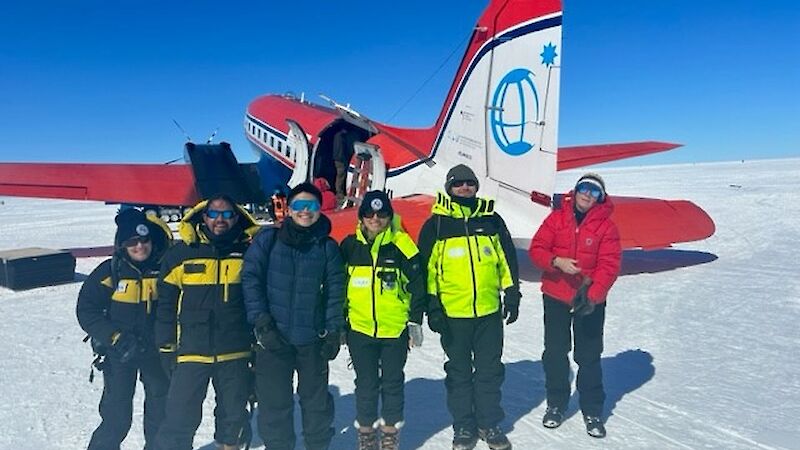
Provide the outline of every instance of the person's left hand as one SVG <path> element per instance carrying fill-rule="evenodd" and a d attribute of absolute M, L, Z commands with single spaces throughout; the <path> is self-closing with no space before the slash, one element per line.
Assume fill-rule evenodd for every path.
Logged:
<path fill-rule="evenodd" d="M 321 346 L 320 351 L 321 356 L 327 360 L 334 360 L 338 355 L 340 350 L 341 342 L 341 336 L 339 332 L 329 332 L 322 339 L 323 341 Z"/>
<path fill-rule="evenodd" d="M 517 321 L 519 314 L 519 310 L 521 295 L 518 290 L 510 288 L 506 290 L 504 295 L 503 310 L 503 316 L 506 320 L 506 324 L 509 325 Z"/>
<path fill-rule="evenodd" d="M 409 348 L 414 347 L 421 347 L 423 343 L 424 337 L 422 328 L 421 324 L 413 322 L 408 322 L 407 326 L 409 339 Z"/>

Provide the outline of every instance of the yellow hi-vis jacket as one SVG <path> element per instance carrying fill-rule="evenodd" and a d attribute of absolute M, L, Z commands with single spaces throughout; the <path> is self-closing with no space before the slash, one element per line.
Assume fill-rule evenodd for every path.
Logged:
<path fill-rule="evenodd" d="M 342 241 L 341 247 L 348 274 L 345 314 L 348 320 L 350 329 L 375 338 L 397 338 L 403 333 L 409 321 L 421 323 L 426 301 L 425 282 L 417 247 L 409 235 L 401 228 L 399 215 L 395 215 L 389 227 L 377 235 L 372 242 L 368 242 L 359 223 L 355 234 L 350 235 Z"/>
<path fill-rule="evenodd" d="M 474 209 L 458 204 L 445 194 L 439 192 L 432 208 L 432 216 L 425 222 L 420 233 L 419 247 L 427 268 L 427 290 L 429 294 L 438 296 L 447 316 L 454 318 L 470 318 L 481 317 L 497 312 L 500 308 L 500 292 L 505 289 L 519 286 L 515 250 L 505 223 L 499 215 L 494 212 L 494 200 L 477 198 Z"/>

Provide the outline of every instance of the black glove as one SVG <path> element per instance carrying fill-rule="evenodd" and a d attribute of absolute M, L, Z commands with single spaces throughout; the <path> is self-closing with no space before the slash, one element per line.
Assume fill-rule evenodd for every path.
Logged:
<path fill-rule="evenodd" d="M 589 315 L 594 311 L 595 305 L 589 299 L 587 293 L 591 282 L 584 281 L 577 291 L 573 299 L 572 306 L 573 304 L 573 314 L 580 317 Z"/>
<path fill-rule="evenodd" d="M 506 320 L 506 325 L 509 325 L 517 321 L 519 314 L 519 310 L 521 295 L 517 289 L 513 288 L 509 288 L 505 291 L 503 305 L 503 316 Z"/>
<path fill-rule="evenodd" d="M 443 339 L 446 340 L 450 338 L 450 330 L 444 310 L 438 297 L 434 296 L 429 296 L 428 310 L 427 315 L 429 329 L 434 332 L 440 334 Z"/>
<path fill-rule="evenodd" d="M 320 353 L 322 357 L 328 360 L 334 360 L 337 356 L 340 350 L 341 342 L 341 334 L 338 332 L 330 332 L 320 339 L 323 341 L 320 349 Z"/>
<path fill-rule="evenodd" d="M 259 346 L 264 349 L 272 351 L 279 351 L 287 347 L 288 345 L 280 333 L 275 324 L 273 319 L 268 314 L 262 314 L 258 319 L 255 324 L 254 332 L 257 344 Z"/>
<path fill-rule="evenodd" d="M 127 332 L 122 332 L 113 344 L 111 348 L 121 363 L 127 363 L 135 359 L 138 355 L 144 351 L 144 348 L 141 344 L 139 339 L 135 334 Z"/>

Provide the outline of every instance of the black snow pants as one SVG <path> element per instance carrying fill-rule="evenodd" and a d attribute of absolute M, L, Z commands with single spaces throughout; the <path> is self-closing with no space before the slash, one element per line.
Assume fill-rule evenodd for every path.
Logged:
<path fill-rule="evenodd" d="M 92 435 L 88 450 L 119 450 L 121 442 L 125 439 L 132 423 L 133 401 L 138 376 L 145 388 L 144 415 L 145 450 L 154 448 L 155 438 L 164 417 L 164 409 L 169 383 L 167 376 L 163 371 L 157 353 L 145 354 L 141 359 L 126 364 L 120 363 L 112 354 L 106 357 L 103 369 L 104 388 L 99 407 L 99 411 L 102 421 Z"/>
<path fill-rule="evenodd" d="M 252 376 L 248 359 L 244 358 L 211 364 L 188 362 L 179 363 L 172 374 L 166 409 L 166 417 L 158 436 L 158 450 L 191 450 L 194 436 L 202 420 L 202 406 L 207 394 L 209 379 L 213 384 L 219 408 L 215 408 L 215 438 L 220 444 L 233 445 L 240 444 L 246 432 L 248 417 L 246 406 L 251 392 Z"/>
<path fill-rule="evenodd" d="M 448 358 L 444 366 L 446 373 L 447 404 L 453 419 L 453 429 L 467 428 L 473 431 L 477 428 L 486 429 L 497 426 L 504 419 L 504 412 L 501 406 L 501 389 L 505 374 L 505 368 L 501 360 L 503 347 L 503 324 L 501 314 L 498 312 L 487 316 L 476 318 L 448 318 L 449 336 L 443 336 L 441 341 Z"/>
<path fill-rule="evenodd" d="M 294 430 L 294 398 L 293 375 L 296 370 L 298 381 L 297 392 L 299 396 L 301 411 L 304 443 L 307 450 L 323 450 L 327 449 L 333 436 L 334 402 L 329 390 L 329 370 L 328 361 L 320 355 L 321 342 L 302 346 L 286 345 L 278 351 L 259 349 L 256 353 L 256 390 L 258 401 L 258 430 L 267 450 L 291 450 L 295 448 L 296 436 Z"/>
<path fill-rule="evenodd" d="M 348 346 L 356 376 L 355 383 L 355 391 L 357 415 L 356 420 L 360 426 L 372 426 L 378 419 L 378 399 L 381 398 L 381 417 L 386 425 L 393 426 L 403 421 L 404 397 L 404 369 L 408 352 L 408 336 L 406 330 L 397 338 L 376 338 L 351 330 L 348 334 Z"/>
<path fill-rule="evenodd" d="M 586 316 L 572 318 L 570 306 L 548 295 L 543 295 L 544 311 L 544 349 L 542 360 L 546 379 L 547 405 L 566 409 L 571 392 L 569 379 L 570 367 L 568 355 L 574 337 L 574 349 L 573 358 L 578 366 L 576 386 L 579 393 L 580 407 L 585 416 L 601 416 L 605 399 L 602 377 L 601 356 L 603 349 L 603 332 L 605 313 L 605 304 L 598 304 L 592 313 Z"/>

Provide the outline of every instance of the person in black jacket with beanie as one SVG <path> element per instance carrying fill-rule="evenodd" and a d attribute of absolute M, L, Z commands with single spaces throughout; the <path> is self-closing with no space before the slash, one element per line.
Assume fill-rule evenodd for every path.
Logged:
<path fill-rule="evenodd" d="M 133 402 L 137 377 L 142 381 L 145 391 L 144 429 L 145 437 L 145 449 L 151 449 L 164 414 L 164 407 L 169 381 L 161 366 L 153 335 L 153 328 L 157 295 L 156 285 L 161 257 L 171 241 L 171 234 L 165 223 L 154 217 L 146 217 L 140 210 L 128 209 L 119 213 L 115 220 L 117 224 L 113 257 L 101 263 L 89 276 L 80 290 L 76 310 L 79 325 L 90 335 L 94 350 L 105 357 L 102 366 L 104 385 L 99 410 L 102 421 L 93 434 L 88 447 L 89 450 L 102 450 L 119 449 L 132 424 Z"/>

